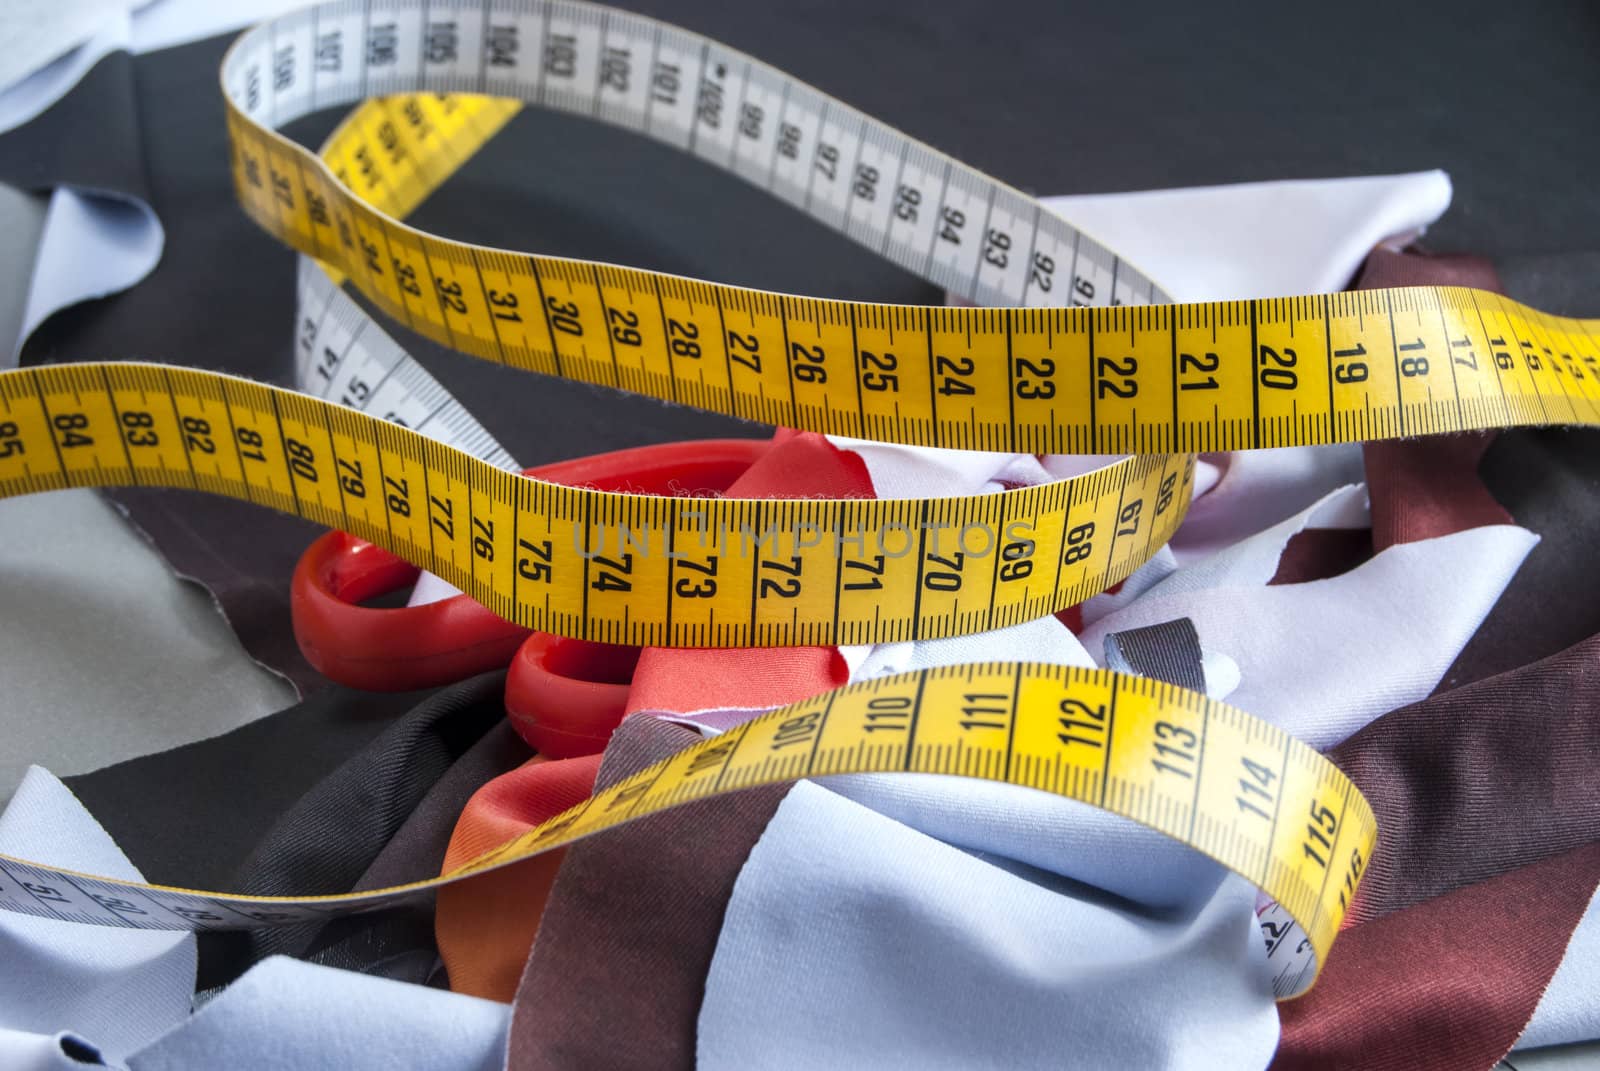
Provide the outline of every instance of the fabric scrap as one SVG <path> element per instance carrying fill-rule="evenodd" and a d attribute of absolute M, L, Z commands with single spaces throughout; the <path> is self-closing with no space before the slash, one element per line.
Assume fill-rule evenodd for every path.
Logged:
<path fill-rule="evenodd" d="M 1574 930 L 1562 960 L 1517 1042 L 1518 1048 L 1568 1044 L 1600 1038 L 1600 1000 L 1595 999 L 1600 990 L 1600 890 L 1597 890 L 1582 918 Z"/>
<path fill-rule="evenodd" d="M 1600 856 L 1582 856 L 1600 844 L 1600 789 L 1591 774 L 1600 752 L 1600 729 L 1592 715 L 1593 697 L 1600 682 L 1600 635 L 1549 659 L 1425 699 L 1379 718 L 1329 753 L 1374 806 L 1380 836 L 1322 981 L 1285 1016 L 1283 1066 L 1356 1066 L 1369 1057 L 1375 1066 L 1489 1067 L 1523 1032 L 1562 961 L 1569 934 L 1579 957 L 1562 984 L 1570 987 L 1591 974 L 1573 929 L 1585 915 L 1600 876 Z M 1559 991 L 1549 1020 L 1552 1033 L 1574 1030 L 1594 1016 L 1557 1010 L 1563 1005 L 1594 1006 L 1593 987 L 1581 996 Z M 1361 1020 L 1346 1007 L 1352 985 L 1362 988 L 1361 1007 L 1382 1003 L 1386 1013 Z M 1490 897 L 1511 897 L 1513 902 L 1484 907 Z"/>
<path fill-rule="evenodd" d="M 58 186 L 52 194 L 15 351 L 20 351 L 22 341 L 56 310 L 124 290 L 146 277 L 157 266 L 164 243 L 164 232 L 159 219 L 146 203 L 135 198 Z M 8 362 L 12 354 L 2 354 L 0 360 Z"/>
<path fill-rule="evenodd" d="M 288 809 L 346 761 L 370 745 L 391 723 L 428 698 L 427 693 L 366 693 L 331 685 L 293 706 L 272 713 L 229 732 L 63 779 L 142 871 L 161 883 L 206 889 L 224 889 L 248 855 Z M 150 785 L 161 785 L 162 792 L 150 793 Z"/>
<path fill-rule="evenodd" d="M 1492 496 L 1477 475 L 1479 462 L 1497 433 L 1482 432 L 1365 444 L 1363 448 L 1371 503 L 1373 548 L 1376 553 L 1395 544 L 1436 537 L 1476 527 L 1512 523 L 1512 517 Z"/>
<path fill-rule="evenodd" d="M 1489 1068 L 1512 1047 L 1561 961 L 1566 945 L 1600 879 L 1600 842 L 1592 843 L 1448 893 L 1344 931 L 1312 991 L 1282 1007 L 1283 1041 L 1272 1070 L 1455 1071 L 1465 1068 Z"/>
<path fill-rule="evenodd" d="M 1429 695 L 1506 586 L 1538 537 L 1515 526 L 1489 526 L 1416 543 L 1396 545 L 1352 571 L 1332 579 L 1293 585 L 1214 588 L 1160 595 L 1157 590 L 1088 627 L 1080 638 L 1091 651 L 1100 647 L 1107 633 L 1187 616 L 1194 621 L 1203 650 L 1226 654 L 1238 664 L 1242 681 L 1227 701 L 1279 725 L 1313 747 L 1330 747 L 1390 709 Z"/>
<path fill-rule="evenodd" d="M 711 1070 L 797 1067 L 953 1068 L 1059 1066 L 1066 1051 L 1081 1065 L 1201 1068 L 1264 1066 L 1277 1040 L 1276 1016 L 1253 915 L 1254 889 L 1204 860 L 1192 882 L 1162 893 L 1172 906 L 1158 912 L 1025 867 L 971 855 L 804 781 L 786 797 L 738 879 L 708 980 L 699 1027 L 698 1066 Z M 1143 869 L 1124 855 L 1124 870 Z"/>
<path fill-rule="evenodd" d="M 690 804 L 601 835 L 569 849 L 517 991 L 509 1049 L 509 1068 L 693 1068 L 696 1030 L 703 984 L 721 929 L 723 910 L 750 849 L 789 788 L 776 784 Z M 685 727 L 636 714 L 623 722 L 607 750 L 597 786 L 608 786 L 700 740 L 700 735 Z"/>
<path fill-rule="evenodd" d="M 284 813 L 226 885 L 227 890 L 266 895 L 349 892 L 385 846 L 450 767 L 504 717 L 502 701 L 504 672 L 486 674 L 440 690 L 381 733 L 374 743 L 342 764 Z M 200 984 L 204 989 L 226 984 L 255 962 L 273 954 L 303 955 L 324 927 L 309 923 L 241 931 L 208 933 L 202 945 Z"/>
<path fill-rule="evenodd" d="M 1453 191 L 1448 175 L 1435 171 L 1336 179 L 1262 182 L 1126 194 L 1095 194 L 1045 198 L 1045 205 L 1100 238 L 1166 285 L 1177 300 L 1193 301 L 1275 297 L 1343 289 L 1374 248 L 1386 242 L 1402 247 L 1441 215 L 1451 202 Z"/>
<path fill-rule="evenodd" d="M 0 1055 L 8 1071 L 82 1071 L 86 1067 L 106 1066 L 103 1055 L 95 1046 L 79 1036 L 68 1032 L 61 1032 L 54 1035 L 21 1032 L 0 1027 Z"/>
<path fill-rule="evenodd" d="M 56 1035 L 68 1030 L 113 1061 L 119 1061 L 188 1014 L 196 969 L 195 938 L 186 932 L 111 929 L 18 914 L 0 914 L 0 1066 L 55 1066 L 47 1061 L 62 1051 Z M 146 880 L 62 783 L 43 768 L 31 767 L 0 819 L 0 852 L 52 865 L 134 881 Z"/>
<path fill-rule="evenodd" d="M 1148 626 L 1107 634 L 1104 641 L 1106 667 L 1122 673 L 1151 678 L 1204 694 L 1207 690 L 1204 660 L 1197 633 L 1192 622 L 1185 617 Z"/>
<path fill-rule="evenodd" d="M 93 491 L 75 489 L 0 501 L 0 604 L 10 611 L 0 617 L 0 674 L 5 679 L 8 710 L 0 756 L 0 801 L 15 788 L 29 762 L 38 762 L 65 777 L 179 746 L 239 727 L 292 704 L 296 698 L 287 684 L 252 661 L 206 595 L 172 574 L 166 563 Z M 86 651 L 97 672 L 83 672 Z M 48 710 L 49 718 L 25 713 Z"/>
<path fill-rule="evenodd" d="M 452 990 L 493 1000 L 510 1002 L 567 850 L 557 849 L 439 890 L 434 926 L 435 935 Z M 590 797 L 601 760 L 599 754 L 552 761 L 537 755 L 518 768 L 482 786 L 459 815 L 440 872 L 447 872 Z"/>
<path fill-rule="evenodd" d="M 1180 563 L 1187 564 L 1204 559 L 1297 514 L 1341 487 L 1361 483 L 1363 476 L 1361 448 L 1353 443 L 1324 446 L 1293 447 L 1202 455 L 1221 473 L 1214 487 L 1195 498 L 1181 527 L 1169 545 Z"/>
<path fill-rule="evenodd" d="M 1600 499 L 1600 429 L 1516 429 L 1502 432 L 1488 449 L 1479 467 L 1482 480 L 1519 523 L 1542 537 L 1515 576 L 1512 583 L 1445 675 L 1443 686 L 1457 686 L 1534 662 L 1569 648 L 1600 631 L 1600 572 L 1590 567 Z"/>
<path fill-rule="evenodd" d="M 528 748 L 507 722 L 500 722 L 449 767 L 390 838 L 352 887 L 356 891 L 387 887 L 430 878 L 443 870 L 452 832 L 463 810 L 479 787 L 517 767 L 529 758 Z M 421 897 L 376 915 L 362 915 L 330 921 L 306 946 L 301 958 L 317 963 L 370 973 L 400 981 L 430 984 L 441 976 L 443 967 L 435 938 L 435 897 Z"/>
<path fill-rule="evenodd" d="M 292 1068 L 301 1071 L 385 1071 L 424 1064 L 435 1071 L 499 1071 L 502 1061 L 510 1009 L 504 1005 L 445 991 L 274 956 L 261 962 L 181 1024 L 128 1059 L 128 1071 L 191 1071 L 196 1068 Z"/>
<path fill-rule="evenodd" d="M 1592 773 L 1600 753 L 1600 720 L 1594 717 L 1594 697 L 1600 693 L 1600 635 L 1558 655 L 1385 714 L 1328 753 L 1373 804 L 1380 837 L 1346 922 L 1351 925 L 1378 918 L 1458 888 L 1600 839 L 1600 781 Z"/>
<path fill-rule="evenodd" d="M 1370 529 L 1307 528 L 1293 535 L 1285 545 L 1276 569 L 1268 583 L 1272 585 L 1302 583 L 1333 578 L 1348 572 L 1369 559 L 1372 551 Z"/>

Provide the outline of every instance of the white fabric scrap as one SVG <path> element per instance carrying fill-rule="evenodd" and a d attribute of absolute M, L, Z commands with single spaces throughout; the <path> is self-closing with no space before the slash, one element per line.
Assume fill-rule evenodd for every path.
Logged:
<path fill-rule="evenodd" d="M 1246 451 L 1208 456 L 1217 475 L 1215 484 L 1194 500 L 1179 532 L 1169 545 L 1178 561 L 1186 563 L 1208 556 L 1293 515 L 1340 486 L 1363 482 L 1365 474 L 1361 444 L 1352 443 Z"/>
<path fill-rule="evenodd" d="M 1152 598 L 1204 591 L 1223 586 L 1265 586 L 1276 574 L 1283 552 L 1293 536 L 1309 528 L 1334 529 L 1363 529 L 1370 525 L 1370 511 L 1365 486 L 1353 484 L 1333 490 L 1293 515 L 1175 571 L 1147 589 L 1146 596 Z"/>
<path fill-rule="evenodd" d="M 965 1067 L 970 1066 L 1055 1066 L 1061 1044 L 1070 1045 L 1091 1065 L 1190 1067 L 1265 1065 L 1277 1043 L 1278 1021 L 1254 917 L 1255 890 L 1191 849 L 1147 828 L 1081 803 L 1011 785 L 942 776 L 860 775 L 800 784 L 787 796 L 737 879 L 708 977 L 698 1028 L 699 1066 L 715 1069 L 795 1066 Z M 1087 666 L 1089 654 L 1053 616 L 1012 628 L 951 639 L 877 646 L 851 678 L 972 661 L 1028 660 Z M 1214 1047 L 1198 1023 L 1226 1023 L 1227 1043 Z M 789 1026 L 752 1038 L 751 1021 Z M 1138 1010 L 1165 1016 L 1159 1029 Z"/>
<path fill-rule="evenodd" d="M 1178 301 L 1231 300 L 1321 293 L 1344 289 L 1374 247 L 1383 244 L 1402 247 L 1443 214 L 1451 200 L 1451 183 L 1446 173 L 1438 170 L 1394 175 L 1249 183 L 1137 193 L 1100 194 L 1045 198 L 1044 204 L 1136 265 Z"/>

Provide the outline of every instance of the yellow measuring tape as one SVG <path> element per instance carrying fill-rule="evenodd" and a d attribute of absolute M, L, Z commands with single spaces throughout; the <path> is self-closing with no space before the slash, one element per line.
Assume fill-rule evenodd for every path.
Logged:
<path fill-rule="evenodd" d="M 947 499 L 765 501 L 637 496 L 571 488 L 525 479 L 399 426 L 302 394 L 217 374 L 155 365 L 113 363 L 66 365 L 0 373 L 0 496 L 73 486 L 166 485 L 231 495 L 357 534 L 435 572 L 502 616 L 532 628 L 611 643 L 687 646 L 756 646 L 881 642 L 969 633 L 1029 620 L 1081 601 L 1129 574 L 1169 537 L 1189 503 L 1193 461 L 1180 455 L 1135 457 L 1077 479 L 978 497 Z"/>
<path fill-rule="evenodd" d="M 710 157 L 790 200 L 803 181 L 808 211 L 963 294 L 1019 308 L 922 308 L 803 298 L 576 260 L 510 253 L 443 239 L 405 226 L 374 203 L 403 214 L 460 163 L 445 146 L 506 119 L 504 107 L 469 101 L 425 112 L 416 98 L 367 108 L 335 134 L 323 160 L 265 126 L 325 105 L 311 90 L 268 92 L 269 44 L 259 29 L 236 45 L 224 64 L 237 191 L 248 213 L 282 241 L 339 269 L 386 313 L 445 346 L 511 365 L 791 427 L 919 445 L 1058 453 L 1218 450 L 1368 440 L 1492 427 L 1600 421 L 1600 322 L 1549 317 L 1496 295 L 1454 288 L 1415 288 L 1257 301 L 1133 306 L 1160 294 L 1138 273 L 1026 197 L 854 112 L 752 60 L 695 37 L 702 97 L 686 139 L 704 157 L 709 131 L 733 143 Z M 645 71 L 669 31 L 658 23 L 587 5 L 515 3 L 505 8 L 595 22 L 595 42 L 623 36 Z M 554 96 L 548 59 L 535 81 L 505 80 L 505 91 L 675 140 L 647 104 L 642 114 L 607 110 L 609 81 L 592 81 L 580 100 Z M 426 58 L 387 78 L 393 89 L 463 88 L 455 67 L 474 54 L 493 58 L 496 26 L 492 16 L 472 43 L 459 23 L 437 72 Z M 736 97 L 710 76 L 716 70 L 746 98 L 782 96 L 784 107 L 740 127 L 708 102 Z M 400 7 L 348 8 L 370 37 L 402 34 Z M 824 173 L 843 185 L 843 207 L 817 189 Z M 346 79 L 328 84 L 326 104 L 348 101 Z M 494 88 L 496 68 L 481 66 L 473 89 Z M 336 26 L 335 5 L 302 17 Z M 798 160 L 803 179 L 785 180 L 781 165 Z M 637 88 L 647 77 L 637 70 L 621 83 Z"/>
<path fill-rule="evenodd" d="M 1600 322 L 1552 318 L 1492 295 L 1441 287 L 1200 305 L 1151 305 L 1165 296 L 1134 268 L 1033 200 L 751 58 L 689 32 L 595 5 L 508 0 L 474 3 L 330 3 L 248 31 L 223 62 L 235 181 L 244 209 L 268 231 L 347 278 L 389 315 L 445 345 L 507 364 L 787 426 L 914 444 L 1039 452 L 1134 452 L 1136 456 L 1075 480 L 974 498 L 874 501 L 697 500 L 609 494 L 537 483 L 363 411 L 365 393 L 338 404 L 217 374 L 156 365 L 88 364 L 0 373 L 0 497 L 73 485 L 160 484 L 230 494 L 358 533 L 445 577 L 503 616 L 543 630 L 610 642 L 710 646 L 877 642 L 993 629 L 1072 605 L 1125 577 L 1173 533 L 1191 496 L 1193 451 L 1348 441 L 1517 424 L 1600 422 Z M 367 910 L 687 801 L 775 780 L 872 771 L 934 772 L 1009 781 L 1097 805 L 1177 837 L 1257 883 L 1301 924 L 1321 965 L 1377 836 L 1370 808 L 1346 778 L 1317 753 L 1247 714 L 1155 681 L 1045 666 L 979 664 L 875 680 L 800 702 L 688 749 L 434 882 L 348 895 L 267 899 L 121 882 L 0 856 L 0 908 L 85 922 L 149 928 L 237 928 Z M 672 144 L 735 173 L 984 308 L 908 308 L 777 295 L 613 266 L 487 249 L 424 234 L 399 222 L 524 103 L 593 116 Z M 365 100 L 316 156 L 272 129 L 306 113 Z M 1282 997 L 1309 986 L 1307 974 L 1279 979 Z"/>
<path fill-rule="evenodd" d="M 755 719 L 646 769 L 442 878 L 400 887 L 337 896 L 267 897 L 209 893 L 112 880 L 0 856 L 0 907 L 29 914 L 135 928 L 231 928 L 321 920 L 355 910 L 376 910 L 416 893 L 546 851 L 672 806 L 757 785 L 815 776 L 873 772 L 941 773 L 1003 781 L 1059 794 L 1135 819 L 1195 847 L 1258 884 L 1303 926 L 1320 963 L 1335 936 L 1376 840 L 1372 810 L 1346 777 L 1315 751 L 1250 715 L 1158 681 L 1047 665 L 989 664 L 930 670 L 851 685 Z"/>

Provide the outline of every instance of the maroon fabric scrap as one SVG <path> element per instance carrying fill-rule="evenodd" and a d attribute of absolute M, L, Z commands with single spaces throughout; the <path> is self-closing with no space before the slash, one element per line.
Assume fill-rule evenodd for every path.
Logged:
<path fill-rule="evenodd" d="M 1305 997 L 1280 1005 L 1282 1040 L 1271 1071 L 1488 1071 L 1511 1049 L 1536 1007 L 1600 878 L 1600 843 L 1592 843 L 1346 931 L 1335 946 L 1317 984 Z"/>
<path fill-rule="evenodd" d="M 704 985 L 733 886 L 751 850 L 791 785 L 765 786 L 682 806 L 600 835 L 570 848 L 554 887 L 514 1002 L 507 1067 L 519 1070 L 565 1068 L 650 1069 L 693 1068 Z M 648 716 L 626 718 L 609 743 L 596 783 L 597 792 L 702 739 L 692 729 Z"/>
<path fill-rule="evenodd" d="M 1591 774 L 1600 758 L 1600 719 L 1594 715 L 1600 684 L 1599 635 L 1553 657 L 1422 701 L 1382 716 L 1333 750 L 1330 756 L 1352 779 L 1376 810 L 1380 837 L 1346 924 L 1319 983 L 1310 994 L 1283 1007 L 1283 1041 L 1274 1068 L 1349 1067 L 1440 1069 L 1492 1067 L 1524 1030 L 1600 880 L 1600 781 Z"/>

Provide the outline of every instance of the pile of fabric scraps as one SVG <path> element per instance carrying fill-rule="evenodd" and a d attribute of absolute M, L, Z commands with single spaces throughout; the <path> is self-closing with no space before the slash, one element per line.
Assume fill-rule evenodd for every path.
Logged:
<path fill-rule="evenodd" d="M 1193 505 L 1176 538 L 1124 583 L 1062 613 L 991 633 L 857 648 L 605 650 L 567 640 L 545 652 L 602 719 L 555 738 L 507 716 L 504 669 L 401 695 L 330 685 L 300 660 L 283 625 L 292 562 L 308 531 L 247 511 L 270 555 L 202 539 L 194 500 L 113 495 L 181 572 L 207 580 L 250 653 L 295 681 L 303 696 L 276 712 L 172 739 L 135 742 L 63 777 L 28 767 L 0 818 L 0 853 L 106 875 L 268 895 L 334 893 L 438 876 L 652 763 L 756 714 L 848 683 L 906 670 L 989 660 L 1116 668 L 1189 686 L 1273 722 L 1329 756 L 1376 808 L 1381 837 L 1344 932 L 1309 995 L 1276 1003 L 1255 887 L 1189 848 L 1088 806 L 1007 785 L 945 777 L 853 775 L 765 787 L 686 805 L 377 914 L 227 933 L 135 932 L 0 913 L 0 1066 L 7 1068 L 567 1068 L 1024 1067 L 1489 1069 L 1514 1049 L 1600 1039 L 1600 778 L 1600 614 L 1588 552 L 1600 493 L 1600 436 L 1583 430 L 1518 431 L 1203 455 Z M 1488 260 L 1429 254 L 1411 241 L 1449 205 L 1449 180 L 1427 173 L 1370 179 L 1267 184 L 1047 201 L 1189 300 L 1439 283 L 1502 290 Z M 1064 478 L 1110 460 L 905 447 L 779 429 L 725 490 L 743 498 L 977 495 Z M 256 669 L 237 645 L 196 661 L 219 682 Z M 27 654 L 0 649 L 0 677 L 28 687 Z M 162 217 L 171 243 L 224 217 L 222 208 L 196 221 Z M 152 661 L 145 704 L 162 707 L 163 665 Z M 0 542 L 23 514 L 0 506 Z M 87 724 L 64 715 L 39 741 Z M 34 757 L 21 727 L 14 769 Z M 8 138 L 35 137 L 49 110 Z"/>

